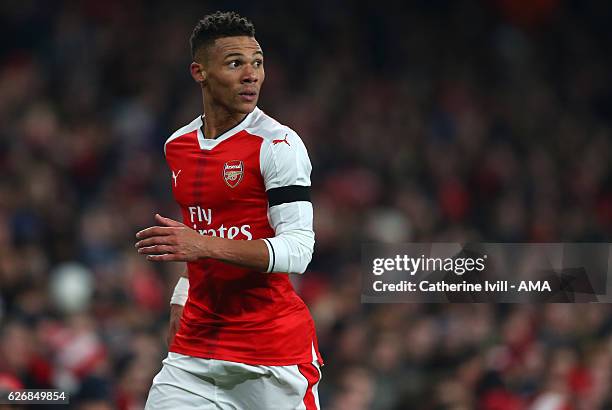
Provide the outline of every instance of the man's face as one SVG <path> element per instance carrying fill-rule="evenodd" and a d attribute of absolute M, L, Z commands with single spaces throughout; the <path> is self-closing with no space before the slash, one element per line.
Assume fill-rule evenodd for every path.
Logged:
<path fill-rule="evenodd" d="M 203 84 L 205 92 L 214 104 L 224 107 L 231 113 L 239 113 L 248 114 L 254 109 L 258 101 L 260 89 L 265 77 L 263 62 L 263 53 L 258 43 L 253 37 L 243 36 L 217 38 L 214 43 L 205 50 L 202 65 L 206 75 Z"/>

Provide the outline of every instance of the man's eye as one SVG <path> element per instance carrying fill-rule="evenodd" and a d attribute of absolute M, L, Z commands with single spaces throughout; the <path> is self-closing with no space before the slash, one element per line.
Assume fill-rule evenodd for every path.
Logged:
<path fill-rule="evenodd" d="M 254 62 L 254 66 L 257 67 L 261 67 L 263 65 L 263 61 L 262 60 L 258 60 Z"/>
<path fill-rule="evenodd" d="M 229 62 L 229 67 L 232 68 L 236 68 L 240 66 L 241 65 L 240 61 L 236 60 L 232 60 L 234 61 Z"/>

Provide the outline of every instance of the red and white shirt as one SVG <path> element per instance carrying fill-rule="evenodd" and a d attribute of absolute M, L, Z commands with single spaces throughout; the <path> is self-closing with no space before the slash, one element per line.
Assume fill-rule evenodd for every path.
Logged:
<path fill-rule="evenodd" d="M 218 236 L 236 240 L 251 240 L 264 239 L 270 254 L 269 272 L 303 273 L 310 260 L 314 243 L 312 228 L 312 206 L 309 199 L 311 165 L 304 144 L 296 133 L 256 108 L 233 128 L 214 139 L 206 139 L 203 134 L 201 116 L 176 132 L 165 143 L 166 160 L 172 172 L 171 184 L 174 197 L 181 207 L 184 223 L 204 235 Z M 283 366 L 322 360 L 318 350 L 314 324 L 307 307 L 295 292 L 287 274 L 259 272 L 207 258 L 188 263 L 189 293 L 179 329 L 169 350 L 194 357 L 218 359 L 257 365 Z"/>

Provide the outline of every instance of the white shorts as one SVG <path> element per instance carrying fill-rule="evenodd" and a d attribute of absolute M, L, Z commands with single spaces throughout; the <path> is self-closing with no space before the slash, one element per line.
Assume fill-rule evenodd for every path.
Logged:
<path fill-rule="evenodd" d="M 269 366 L 253 365 L 213 359 L 202 359 L 171 352 L 163 362 L 163 367 L 153 380 L 144 410 L 196 409 L 201 410 L 215 409 L 256 410 L 320 410 L 317 386 L 321 378 L 321 373 L 318 363 L 283 366 Z"/>

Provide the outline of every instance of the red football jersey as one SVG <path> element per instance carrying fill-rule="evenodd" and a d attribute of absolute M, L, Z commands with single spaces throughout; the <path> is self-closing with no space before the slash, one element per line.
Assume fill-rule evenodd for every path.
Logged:
<path fill-rule="evenodd" d="M 212 235 L 238 240 L 252 240 L 275 237 L 275 232 L 270 223 L 267 190 L 290 185 L 310 186 L 310 163 L 305 146 L 296 133 L 255 108 L 242 122 L 215 139 L 205 139 L 202 130 L 203 120 L 199 117 L 173 134 L 165 144 L 166 160 L 172 172 L 171 184 L 174 197 L 182 209 L 183 222 L 203 235 Z M 295 292 L 287 274 L 258 272 L 212 259 L 204 259 L 187 263 L 190 286 L 179 329 L 169 350 L 175 352 L 201 358 L 210 358 L 259 365 L 277 365 L 281 366 L 322 361 L 318 350 L 314 324 L 307 307 Z"/>

